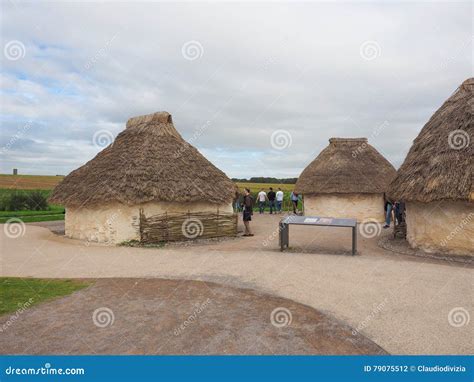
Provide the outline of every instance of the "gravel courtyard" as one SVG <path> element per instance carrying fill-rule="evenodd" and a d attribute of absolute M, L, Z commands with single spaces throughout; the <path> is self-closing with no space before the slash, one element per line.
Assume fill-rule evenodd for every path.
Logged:
<path fill-rule="evenodd" d="M 377 237 L 369 239 L 359 236 L 359 255 L 350 257 L 350 229 L 291 227 L 290 234 L 291 251 L 282 253 L 278 250 L 277 225 L 280 216 L 255 215 L 253 225 L 256 235 L 251 238 L 238 238 L 221 241 L 187 245 L 171 245 L 160 248 L 129 248 L 85 243 L 60 236 L 43 227 L 28 225 L 19 237 L 9 237 L 1 229 L 1 275 L 6 276 L 60 278 L 160 278 L 186 280 L 202 280 L 236 288 L 245 288 L 307 305 L 329 317 L 348 325 L 391 354 L 470 354 L 474 352 L 472 323 L 469 318 L 473 311 L 473 274 L 471 265 L 400 255 L 378 248 Z M 311 352 L 311 347 L 297 345 L 299 336 L 294 332 L 286 340 L 293 348 L 287 352 Z M 55 315 L 51 313 L 45 320 L 55 326 Z M 188 305 L 178 314 L 192 313 Z M 262 346 L 248 352 L 265 352 Z M 92 307 L 87 305 L 86 314 L 91 315 Z M 234 348 L 230 346 L 229 350 L 241 351 L 242 347 Z M 94 288 L 99 288 L 103 281 L 99 280 Z M 226 350 L 217 346 L 218 353 Z M 286 352 L 285 348 L 279 347 L 278 351 Z M 270 307 L 266 305 L 266 316 Z M 47 309 L 40 306 L 34 309 Z M 21 320 L 14 325 L 21 325 Z"/>

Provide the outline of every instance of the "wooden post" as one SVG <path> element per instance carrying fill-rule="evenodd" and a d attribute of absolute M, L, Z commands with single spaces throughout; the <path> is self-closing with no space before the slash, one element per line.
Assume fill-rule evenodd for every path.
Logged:
<path fill-rule="evenodd" d="M 144 216 L 143 209 L 141 208 L 139 208 L 139 226 L 140 242 L 143 241 L 143 224 Z"/>

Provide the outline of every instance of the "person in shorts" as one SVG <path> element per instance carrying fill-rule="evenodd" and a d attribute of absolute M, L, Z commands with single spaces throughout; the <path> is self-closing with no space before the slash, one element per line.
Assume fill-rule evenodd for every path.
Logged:
<path fill-rule="evenodd" d="M 290 196 L 291 201 L 293 206 L 293 212 L 294 214 L 298 214 L 298 204 L 301 199 L 301 196 L 297 193 L 294 191 L 293 191 Z"/>
<path fill-rule="evenodd" d="M 246 188 L 245 187 L 243 201 L 242 205 L 243 209 L 243 220 L 245 228 L 245 232 L 243 236 L 254 236 L 254 235 L 251 231 L 250 227 L 250 223 L 253 212 L 253 208 L 254 202 L 253 198 L 250 193 L 250 189 Z"/>

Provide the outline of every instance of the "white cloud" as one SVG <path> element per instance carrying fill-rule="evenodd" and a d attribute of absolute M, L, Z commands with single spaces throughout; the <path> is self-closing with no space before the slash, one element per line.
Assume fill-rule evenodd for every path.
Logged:
<path fill-rule="evenodd" d="M 10 40 L 20 40 L 25 46 L 25 57 L 13 62 L 2 56 L 2 142 L 8 142 L 29 119 L 33 127 L 7 151 L 0 170 L 8 173 L 16 166 L 24 173 L 66 173 L 89 160 L 98 151 L 91 142 L 95 131 L 106 128 L 116 135 L 131 116 L 162 110 L 172 113 L 177 129 L 189 140 L 198 128 L 210 120 L 208 128 L 192 142 L 229 176 L 296 176 L 326 145 L 331 136 L 370 136 L 386 120 L 389 127 L 370 140 L 395 166 L 400 165 L 413 139 L 430 116 L 463 80 L 472 75 L 472 32 L 471 3 L 304 3 L 221 4 L 215 3 L 49 3 L 42 5 L 15 2 L 2 4 L 2 48 Z M 277 129 L 289 130 L 293 143 L 288 149 L 275 153 L 270 144 L 270 135 Z M 188 60 L 182 56 L 182 45 L 194 39 L 204 47 L 200 59 Z M 360 56 L 360 46 L 366 41 L 376 41 L 381 50 L 376 59 L 369 61 Z"/>

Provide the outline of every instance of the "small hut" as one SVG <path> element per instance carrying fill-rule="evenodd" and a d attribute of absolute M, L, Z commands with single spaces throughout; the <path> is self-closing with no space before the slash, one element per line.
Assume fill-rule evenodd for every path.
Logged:
<path fill-rule="evenodd" d="M 390 187 L 392 197 L 406 201 L 407 239 L 412 247 L 420 248 L 428 252 L 443 252 L 453 254 L 474 254 L 474 208 L 473 173 L 474 143 L 473 139 L 474 127 L 474 77 L 464 82 L 433 115 L 425 125 L 415 140 Z"/>
<path fill-rule="evenodd" d="M 367 138 L 331 138 L 328 145 L 303 171 L 297 181 L 295 191 L 304 195 L 304 209 L 305 215 L 345 218 L 356 218 L 358 222 L 371 221 L 383 222 L 384 217 L 384 195 L 390 182 L 393 178 L 396 172 L 395 168 L 374 148 L 368 144 Z"/>
<path fill-rule="evenodd" d="M 49 201 L 66 206 L 65 229 L 67 236 L 90 241 L 117 243 L 130 240 L 153 241 L 177 240 L 189 238 L 220 236 L 235 234 L 237 229 L 237 220 L 232 208 L 232 202 L 236 189 L 234 183 L 220 170 L 211 163 L 195 148 L 184 140 L 173 125 L 171 115 L 165 111 L 129 119 L 125 130 L 118 135 L 113 143 L 100 152 L 86 164 L 70 173 L 53 191 Z"/>

